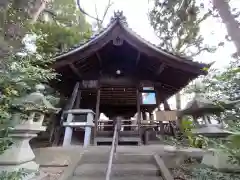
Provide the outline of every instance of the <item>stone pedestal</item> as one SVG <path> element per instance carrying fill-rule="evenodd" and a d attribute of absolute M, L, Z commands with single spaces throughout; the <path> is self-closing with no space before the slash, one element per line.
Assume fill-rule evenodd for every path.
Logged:
<path fill-rule="evenodd" d="M 11 137 L 13 141 L 13 145 L 8 149 L 1 155 L 0 156 L 0 173 L 4 171 L 10 172 L 17 171 L 21 169 L 23 169 L 29 172 L 36 173 L 34 172 L 38 171 L 39 165 L 34 161 L 35 157 L 35 156 L 29 144 L 29 142 L 32 138 L 36 137 L 38 132 L 43 131 L 45 131 L 46 129 L 47 128 L 39 125 L 29 124 L 22 124 L 24 125 L 19 125 L 15 127 L 9 136 Z"/>
<path fill-rule="evenodd" d="M 66 127 L 64 136 L 63 145 L 64 146 L 70 146 L 71 144 L 72 139 L 73 129 L 72 127 Z"/>
<path fill-rule="evenodd" d="M 64 140 L 63 141 L 63 146 L 70 146 L 71 144 L 72 136 L 73 132 L 73 128 L 68 126 L 68 127 L 65 128 Z M 68 123 L 72 122 L 73 118 L 73 114 L 69 113 L 67 117 L 67 121 Z"/>
<path fill-rule="evenodd" d="M 227 154 L 219 150 L 210 150 L 210 151 L 206 153 L 203 157 L 202 162 L 202 164 L 207 165 L 207 166 L 215 168 L 221 171 L 227 171 L 231 172 L 232 171 L 236 172 L 240 172 L 240 167 L 237 165 L 235 165 L 230 162 L 229 163 L 229 158 Z"/>
<path fill-rule="evenodd" d="M 94 118 L 93 113 L 88 113 L 87 118 L 87 126 L 85 128 L 84 143 L 84 147 L 87 147 L 90 143 L 91 134 L 91 130 L 93 125 L 93 120 Z"/>
<path fill-rule="evenodd" d="M 84 141 L 84 145 L 82 146 L 86 147 L 90 144 L 91 132 L 93 126 L 94 128 L 94 124 L 93 122 L 94 118 L 94 114 L 92 110 L 84 109 L 72 109 L 74 110 L 70 110 L 66 111 L 67 115 L 68 113 L 67 122 L 62 123 L 64 124 L 62 125 L 66 127 L 64 137 L 63 146 L 69 146 L 71 145 L 73 130 L 73 128 L 82 128 L 85 130 Z M 79 114 L 83 114 L 87 116 L 86 121 L 76 122 L 78 121 L 74 120 L 74 116 Z"/>

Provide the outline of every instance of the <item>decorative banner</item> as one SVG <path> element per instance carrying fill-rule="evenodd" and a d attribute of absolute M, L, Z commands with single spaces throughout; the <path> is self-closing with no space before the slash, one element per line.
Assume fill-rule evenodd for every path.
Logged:
<path fill-rule="evenodd" d="M 142 98 L 142 104 L 145 105 L 152 105 L 156 104 L 156 93 L 154 92 L 149 92 L 151 93 L 146 92 L 142 92 L 141 94 Z"/>

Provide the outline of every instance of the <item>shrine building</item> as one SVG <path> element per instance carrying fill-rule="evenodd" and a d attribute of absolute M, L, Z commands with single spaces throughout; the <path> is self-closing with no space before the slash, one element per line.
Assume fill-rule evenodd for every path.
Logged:
<path fill-rule="evenodd" d="M 128 25 L 125 18 L 121 12 L 116 12 L 107 27 L 95 34 L 88 40 L 69 50 L 55 57 L 55 61 L 52 67 L 62 76 L 59 76 L 60 81 L 53 82 L 52 86 L 60 92 L 64 96 L 69 98 L 69 102 L 68 107 L 64 110 L 75 109 L 87 109 L 93 111 L 94 117 L 91 135 L 92 143 L 97 144 L 111 142 L 112 134 L 112 122 L 114 118 L 119 117 L 123 119 L 122 129 L 119 136 L 119 141 L 123 143 L 125 142 L 141 144 L 150 141 L 152 132 L 158 131 L 163 133 L 164 127 L 161 122 L 164 121 L 176 121 L 177 119 L 167 103 L 167 99 L 178 92 L 192 81 L 201 75 L 207 75 L 206 69 L 210 67 L 210 64 L 199 63 L 171 53 L 145 40 L 134 32 Z M 84 136 L 81 132 L 82 128 L 72 127 L 71 136 Z M 169 116 L 161 116 L 161 111 L 159 107 L 163 102 L 165 110 Z M 99 119 L 101 112 L 109 118 L 106 120 Z M 159 112 L 155 119 L 152 114 L 155 109 Z M 80 116 L 77 121 L 83 121 Z"/>

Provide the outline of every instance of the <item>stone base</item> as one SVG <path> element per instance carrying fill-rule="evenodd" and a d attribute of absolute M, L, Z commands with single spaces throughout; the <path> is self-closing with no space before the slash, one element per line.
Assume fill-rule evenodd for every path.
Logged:
<path fill-rule="evenodd" d="M 237 165 L 231 164 L 231 162 L 229 162 L 229 158 L 227 154 L 218 150 L 211 150 L 211 151 L 206 153 L 203 157 L 202 162 L 202 164 L 206 165 L 210 167 L 212 167 L 221 171 L 236 172 L 240 172 L 240 167 Z"/>

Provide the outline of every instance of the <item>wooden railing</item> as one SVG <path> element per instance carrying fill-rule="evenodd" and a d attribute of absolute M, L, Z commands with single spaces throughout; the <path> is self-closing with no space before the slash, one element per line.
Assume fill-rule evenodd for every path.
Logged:
<path fill-rule="evenodd" d="M 104 131 L 102 130 L 106 127 L 113 127 L 113 120 L 103 120 L 99 119 L 97 123 L 97 130 L 100 131 Z M 137 123 L 133 124 L 135 123 L 128 124 L 124 124 L 124 122 L 136 122 L 136 120 L 127 119 L 129 120 L 124 119 L 120 121 L 123 123 L 122 124 L 121 127 L 126 128 L 124 127 L 138 128 L 138 124 Z"/>
<path fill-rule="evenodd" d="M 112 144 L 111 148 L 110 153 L 108 164 L 106 175 L 106 180 L 110 180 L 111 176 L 112 169 L 113 159 L 115 155 L 118 143 L 118 123 L 116 123 L 114 130 L 114 132 Z"/>
<path fill-rule="evenodd" d="M 174 136 L 176 132 L 175 133 L 176 125 L 176 121 L 167 121 L 163 122 L 162 120 L 156 120 L 147 122 L 142 121 L 141 124 L 141 128 L 154 128 L 155 131 L 160 132 L 163 134 L 168 135 Z"/>
<path fill-rule="evenodd" d="M 153 128 L 154 130 L 158 132 L 162 132 L 162 134 L 171 135 L 171 136 L 174 135 L 175 126 L 176 122 L 174 121 L 163 121 L 162 119 L 160 120 L 141 120 L 140 128 Z M 97 131 L 100 132 L 109 131 L 109 129 L 107 131 L 107 128 L 112 128 L 113 126 L 113 120 L 103 120 L 99 119 L 97 124 Z M 125 130 L 125 129 L 122 131 L 136 131 L 138 128 L 138 124 L 134 123 L 128 124 L 124 124 L 124 122 L 133 122 L 137 120 L 122 120 L 122 124 L 121 127 L 124 128 L 130 128 L 130 130 Z"/>

